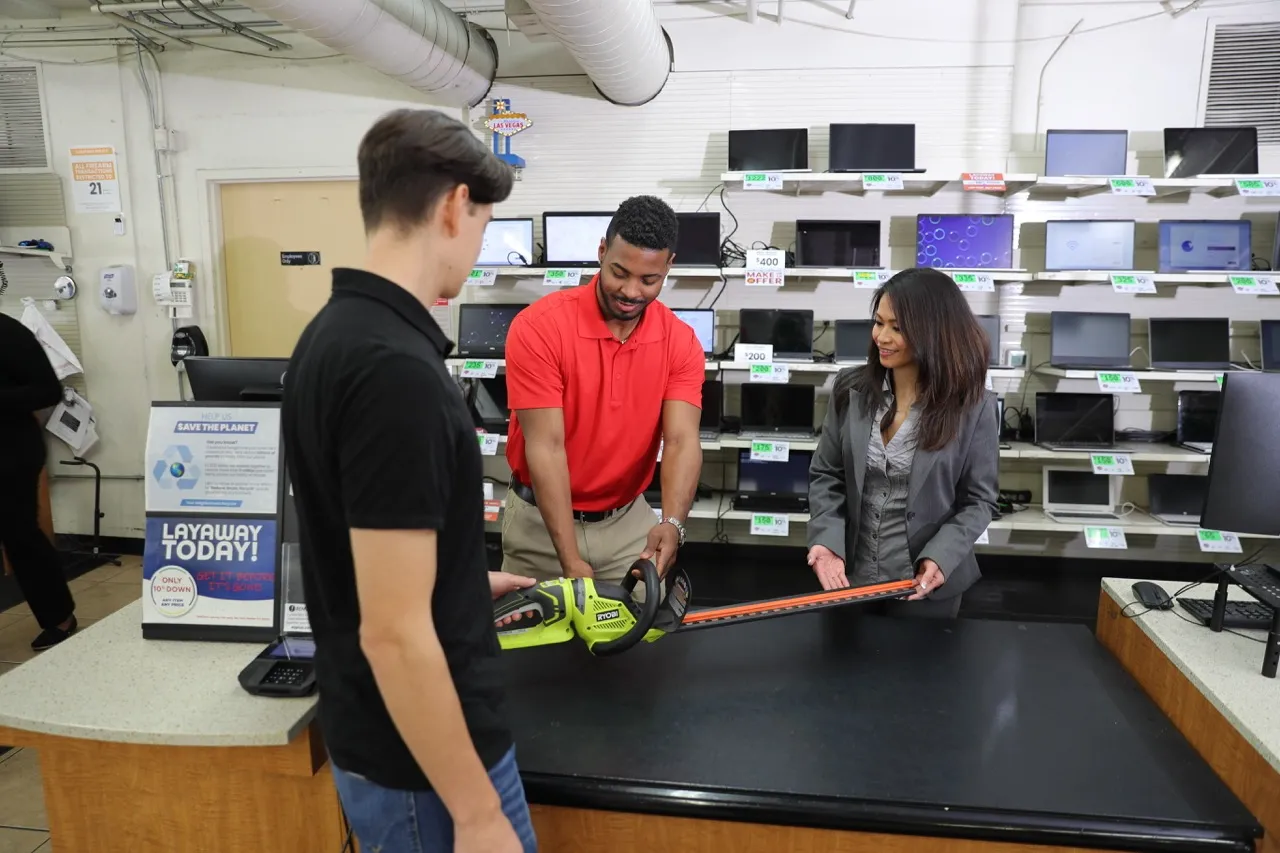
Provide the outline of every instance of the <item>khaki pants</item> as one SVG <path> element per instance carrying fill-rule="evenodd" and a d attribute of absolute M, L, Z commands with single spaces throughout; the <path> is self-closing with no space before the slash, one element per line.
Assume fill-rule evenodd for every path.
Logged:
<path fill-rule="evenodd" d="M 577 546 L 582 557 L 594 570 L 596 579 L 619 583 L 644 549 L 649 533 L 658 521 L 657 516 L 642 495 L 623 512 L 603 521 L 591 523 L 575 522 Z M 538 508 L 523 500 L 512 491 L 508 491 L 501 523 L 502 544 L 504 556 L 502 570 L 541 581 L 563 577 L 563 572 L 551 538 Z M 637 600 L 643 600 L 643 584 L 637 587 Z"/>

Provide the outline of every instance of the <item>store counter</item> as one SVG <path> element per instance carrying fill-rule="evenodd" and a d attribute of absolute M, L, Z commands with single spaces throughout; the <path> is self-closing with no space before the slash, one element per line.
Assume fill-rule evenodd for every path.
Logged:
<path fill-rule="evenodd" d="M 264 699 L 250 696 L 239 688 L 237 674 L 262 651 L 263 645 L 152 641 L 141 638 L 141 604 L 135 602 L 0 678 L 0 743 L 35 749 L 40 757 L 52 844 L 59 853 L 128 853 L 268 850 L 277 853 L 337 851 L 343 842 L 342 819 L 315 718 L 316 699 Z"/>
<path fill-rule="evenodd" d="M 557 853 L 796 850 L 972 851 L 1004 841 L 999 850 L 1251 851 L 1262 828 L 1088 629 L 1081 626 L 969 620 L 950 622 L 870 616 L 854 607 L 674 635 L 614 658 L 594 658 L 577 642 L 507 654 L 510 717 L 516 727 L 518 756 L 543 849 Z"/>
<path fill-rule="evenodd" d="M 1173 610 L 1146 612 L 1135 600 L 1130 579 L 1103 579 L 1096 634 L 1198 752 L 1258 819 L 1267 832 L 1259 849 L 1265 853 L 1280 853 L 1280 680 L 1261 676 L 1265 632 L 1214 633 L 1176 606 Z M 1212 599 L 1217 585 L 1207 583 L 1188 593 L 1192 597 Z M 1231 599 L 1254 600 L 1234 584 L 1228 591 Z M 1157 582 L 1172 595 L 1184 584 Z"/>

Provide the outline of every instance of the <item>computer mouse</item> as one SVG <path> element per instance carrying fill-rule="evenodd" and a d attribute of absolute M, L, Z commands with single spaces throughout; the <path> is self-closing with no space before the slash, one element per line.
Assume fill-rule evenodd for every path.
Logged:
<path fill-rule="evenodd" d="M 1149 609 L 1166 610 L 1171 609 L 1174 605 L 1173 600 L 1163 587 L 1153 582 L 1147 581 L 1139 581 L 1132 584 L 1132 592 L 1140 603 Z"/>

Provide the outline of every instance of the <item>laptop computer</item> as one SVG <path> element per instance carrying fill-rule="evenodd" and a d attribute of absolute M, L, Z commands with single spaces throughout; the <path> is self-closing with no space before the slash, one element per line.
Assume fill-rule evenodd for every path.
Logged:
<path fill-rule="evenodd" d="M 681 267 L 697 267 L 718 268 L 721 264 L 720 212 L 677 212 L 678 232 L 674 263 Z"/>
<path fill-rule="evenodd" d="M 796 247 L 795 262 L 797 267 L 862 267 L 879 268 L 880 262 L 881 225 L 880 221 L 828 220 L 797 220 L 796 225 Z"/>
<path fill-rule="evenodd" d="M 528 266 L 533 262 L 534 230 L 533 218 L 496 218 L 489 221 L 485 229 L 481 250 L 475 266 Z"/>
<path fill-rule="evenodd" d="M 808 128 L 789 128 L 785 129 L 728 130 L 728 170 L 736 172 L 793 172 L 809 170 L 808 151 Z"/>
<path fill-rule="evenodd" d="M 1225 371 L 1230 369 L 1230 320 L 1226 318 L 1212 318 L 1154 317 L 1149 319 L 1149 352 L 1152 369 Z"/>
<path fill-rule="evenodd" d="M 1261 367 L 1264 372 L 1280 372 L 1280 320 L 1261 319 L 1260 323 Z"/>
<path fill-rule="evenodd" d="M 493 378 L 482 378 L 472 381 L 466 398 L 476 427 L 490 433 L 507 435 L 510 417 L 505 376 L 498 376 Z"/>
<path fill-rule="evenodd" d="M 750 450 L 740 450 L 738 461 L 738 479 L 737 492 L 733 500 L 733 508 L 740 511 L 792 512 L 801 513 L 808 511 L 809 470 L 812 452 L 791 450 L 787 461 L 783 462 L 751 460 Z"/>
<path fill-rule="evenodd" d="M 1164 128 L 1165 178 L 1186 178 L 1204 175 L 1257 175 L 1259 170 L 1258 153 L 1258 133 L 1256 127 L 1233 127 Z"/>
<path fill-rule="evenodd" d="M 711 356 L 714 352 L 715 311 L 708 309 L 673 309 L 673 314 L 680 320 L 692 328 L 703 350 L 705 356 Z"/>
<path fill-rule="evenodd" d="M 723 383 L 718 380 L 704 380 L 702 392 L 702 404 L 700 424 L 700 439 L 704 441 L 714 440 L 718 438 L 722 430 L 723 392 Z"/>
<path fill-rule="evenodd" d="M 972 215 L 967 214 L 920 214 L 917 218 L 917 266 L 944 269 L 975 269 L 1012 270 L 1014 218 L 1011 214 Z"/>
<path fill-rule="evenodd" d="M 1127 170 L 1127 130 L 1081 130 L 1049 129 L 1046 134 L 1046 149 L 1044 177 L 1108 177 L 1125 175 Z"/>
<path fill-rule="evenodd" d="M 1201 513 L 1207 494 L 1208 477 L 1200 475 L 1174 474 L 1149 474 L 1148 478 L 1149 500 L 1149 514 L 1163 523 L 1172 526 L 1199 526 Z"/>
<path fill-rule="evenodd" d="M 831 123 L 829 127 L 829 172 L 916 173 L 925 171 L 915 165 L 916 129 L 915 124 L 845 124 Z"/>
<path fill-rule="evenodd" d="M 1061 468 L 1045 467 L 1043 471 L 1043 481 L 1042 504 L 1045 515 L 1054 521 L 1071 522 L 1080 522 L 1113 520 L 1119 518 L 1116 509 L 1120 496 L 1121 478 L 1117 476 L 1095 474 L 1092 470 L 1083 468 Z"/>
<path fill-rule="evenodd" d="M 743 309 L 739 310 L 739 344 L 773 345 L 773 362 L 813 362 L 813 311 L 805 309 Z"/>
<path fill-rule="evenodd" d="M 552 268 L 593 267 L 599 264 L 599 248 L 614 212 L 543 212 L 543 232 L 545 251 L 544 265 Z"/>
<path fill-rule="evenodd" d="M 1050 315 L 1050 365 L 1066 369 L 1091 369 L 1100 368 L 1121 369 L 1130 367 L 1130 335 L 1131 319 L 1128 313 L 1063 312 L 1055 311 Z"/>
<path fill-rule="evenodd" d="M 1246 220 L 1159 220 L 1158 225 L 1158 271 L 1162 273 L 1177 273 L 1203 271 L 1217 272 L 1248 271 L 1252 268 L 1251 235 L 1251 221 Z"/>
<path fill-rule="evenodd" d="M 811 385 L 769 384 L 764 383 L 756 384 L 747 383 L 740 386 L 741 416 L 740 435 L 744 438 L 762 438 L 797 441 L 812 440 L 815 432 L 813 423 L 814 417 L 815 388 Z"/>
<path fill-rule="evenodd" d="M 872 340 L 873 320 L 836 320 L 835 325 L 834 361 L 838 364 L 863 364 L 868 361 Z"/>
<path fill-rule="evenodd" d="M 1036 392 L 1035 444 L 1054 451 L 1110 450 L 1114 448 L 1114 395 L 1097 393 L 1074 393 Z"/>
<path fill-rule="evenodd" d="M 1134 265 L 1134 244 L 1136 223 L 1131 220 L 1050 220 L 1046 223 L 1046 271 L 1095 270 L 1099 271 L 1132 270 Z"/>
<path fill-rule="evenodd" d="M 1178 446 L 1204 454 L 1212 454 L 1221 399 L 1221 391 L 1182 390 L 1178 392 L 1177 409 L 1176 441 Z"/>
<path fill-rule="evenodd" d="M 987 337 L 989 345 L 989 352 L 988 367 L 997 367 L 1001 366 L 1000 353 L 1000 341 L 1001 321 L 999 315 L 974 315 Z"/>
<path fill-rule="evenodd" d="M 506 334 L 515 317 L 527 304 L 493 304 L 473 303 L 459 305 L 459 314 L 457 356 L 464 358 L 504 358 Z"/>

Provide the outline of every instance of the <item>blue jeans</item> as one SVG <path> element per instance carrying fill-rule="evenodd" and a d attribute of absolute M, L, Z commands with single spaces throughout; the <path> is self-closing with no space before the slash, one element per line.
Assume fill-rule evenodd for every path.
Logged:
<path fill-rule="evenodd" d="M 331 762 L 334 780 L 345 812 L 363 853 L 448 853 L 454 849 L 454 833 L 452 820 L 442 801 L 434 792 L 418 792 L 394 790 L 381 787 L 360 776 L 343 771 Z M 503 811 L 512 824 L 526 853 L 537 853 L 537 844 L 513 748 L 488 772 L 500 798 Z"/>

